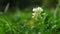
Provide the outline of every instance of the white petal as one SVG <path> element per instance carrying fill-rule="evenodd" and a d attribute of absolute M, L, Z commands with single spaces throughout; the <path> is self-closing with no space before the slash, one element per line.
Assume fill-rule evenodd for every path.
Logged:
<path fill-rule="evenodd" d="M 40 10 L 41 11 L 43 11 L 42 7 Z"/>
<path fill-rule="evenodd" d="M 33 11 L 36 11 L 36 8 L 33 8 Z"/>
<path fill-rule="evenodd" d="M 38 7 L 37 9 L 38 11 L 42 11 L 44 10 L 40 7 Z"/>
<path fill-rule="evenodd" d="M 37 13 L 32 13 L 33 16 L 37 15 L 35 14 Z"/>

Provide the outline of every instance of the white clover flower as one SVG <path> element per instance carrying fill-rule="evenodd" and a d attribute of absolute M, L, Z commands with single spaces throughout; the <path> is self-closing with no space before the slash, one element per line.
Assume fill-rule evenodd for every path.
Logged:
<path fill-rule="evenodd" d="M 34 18 L 36 16 L 37 19 L 38 15 L 44 10 L 40 7 L 36 7 L 38 8 L 33 8 L 33 10 L 31 11 L 35 12 L 31 14 L 33 15 L 32 18 Z"/>

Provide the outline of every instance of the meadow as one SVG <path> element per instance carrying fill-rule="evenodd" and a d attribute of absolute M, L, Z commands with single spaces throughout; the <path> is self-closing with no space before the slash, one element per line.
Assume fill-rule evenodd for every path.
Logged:
<path fill-rule="evenodd" d="M 0 34 L 60 34 L 60 2 L 58 3 L 57 7 L 54 9 L 53 7 L 52 9 L 48 10 L 48 9 L 43 8 L 43 12 L 41 14 L 38 14 L 42 16 L 36 19 L 35 18 L 32 18 L 32 13 L 33 13 L 32 9 L 28 9 L 27 7 L 26 9 L 23 10 L 17 10 L 14 13 L 13 12 L 10 12 L 8 11 L 6 13 L 2 13 L 2 12 L 0 13 Z M 60 1 L 60 0 L 59 0 Z M 45 14 L 44 14 L 45 13 Z"/>

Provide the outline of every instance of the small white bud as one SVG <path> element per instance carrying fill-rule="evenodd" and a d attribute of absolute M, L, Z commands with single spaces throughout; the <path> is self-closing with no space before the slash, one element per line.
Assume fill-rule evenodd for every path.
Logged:
<path fill-rule="evenodd" d="M 42 11 L 44 10 L 40 7 L 38 7 L 37 9 L 38 11 Z"/>
<path fill-rule="evenodd" d="M 40 7 L 36 7 L 38 8 L 33 8 L 34 13 L 36 11 L 42 11 L 44 10 Z"/>
<path fill-rule="evenodd" d="M 37 15 L 35 14 L 37 13 L 32 13 L 33 16 Z"/>
<path fill-rule="evenodd" d="M 36 8 L 33 8 L 33 12 L 37 11 L 36 10 Z"/>

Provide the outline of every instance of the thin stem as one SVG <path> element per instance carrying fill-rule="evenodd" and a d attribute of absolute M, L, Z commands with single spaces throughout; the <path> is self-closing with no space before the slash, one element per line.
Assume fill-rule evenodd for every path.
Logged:
<path fill-rule="evenodd" d="M 4 10 L 4 13 L 6 13 L 8 9 L 10 4 L 8 2 Z"/>
<path fill-rule="evenodd" d="M 60 5 L 60 3 L 59 3 L 56 8 L 54 14 L 55 20 L 57 16 L 57 12 Z"/>

